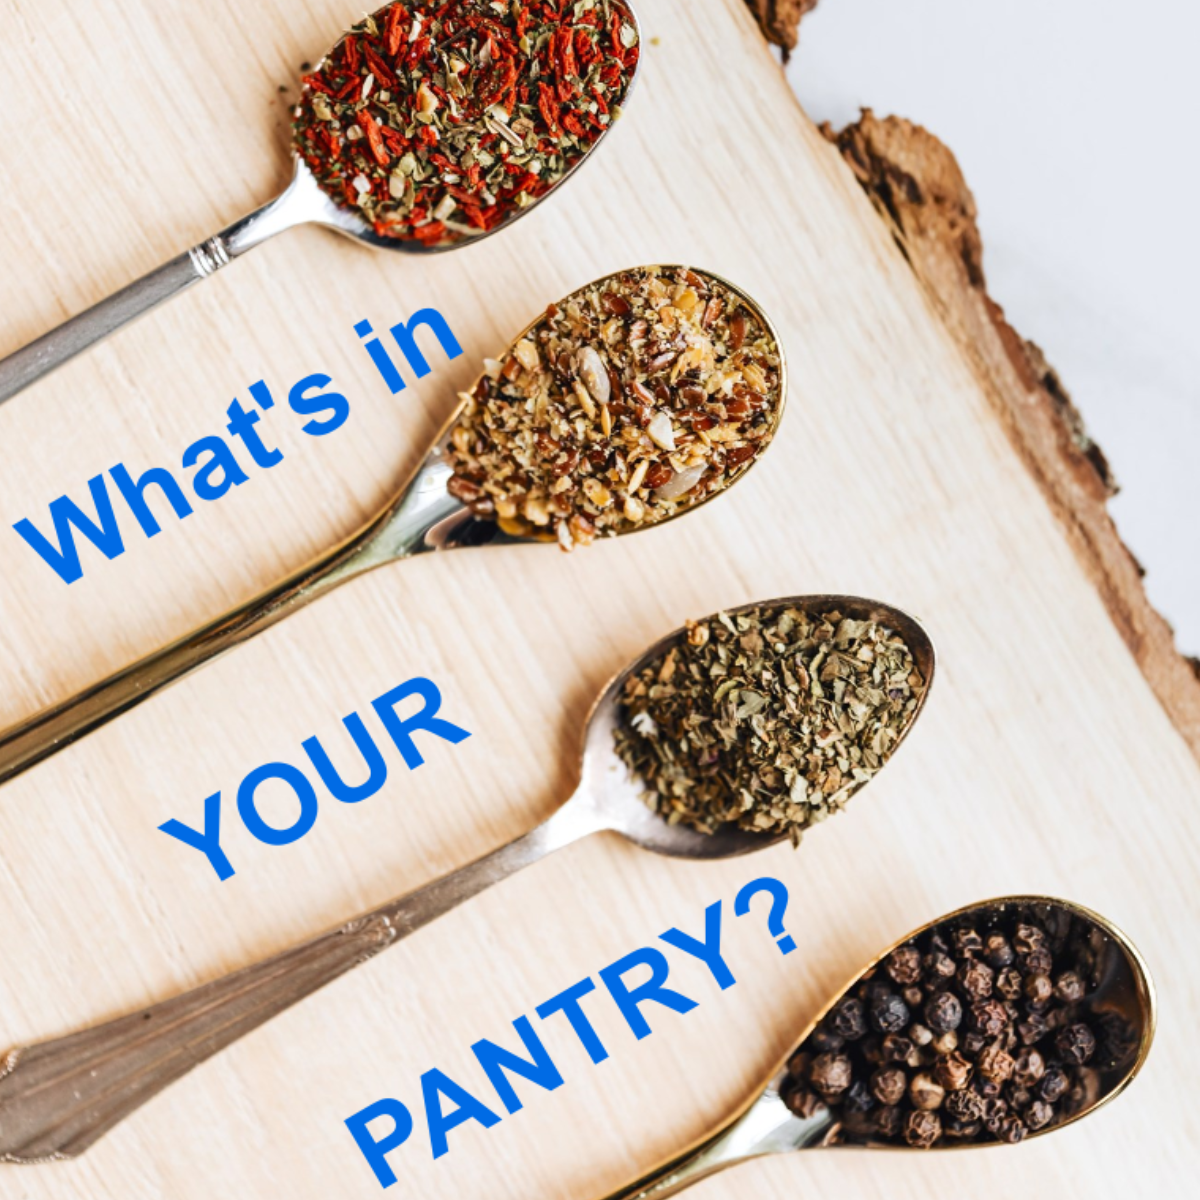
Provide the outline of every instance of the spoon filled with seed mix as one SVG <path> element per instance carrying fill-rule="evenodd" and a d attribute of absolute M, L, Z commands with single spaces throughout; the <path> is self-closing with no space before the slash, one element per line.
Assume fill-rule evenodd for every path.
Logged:
<path fill-rule="evenodd" d="M 0 361 L 0 404 L 84 350 L 273 236 L 298 224 L 319 223 L 374 247 L 408 254 L 452 250 L 507 227 L 547 198 L 584 162 L 618 120 L 638 72 L 642 47 L 637 19 L 628 0 L 596 0 L 566 8 L 549 0 L 513 0 L 500 6 L 490 0 L 406 0 L 386 5 L 357 23 L 303 79 L 301 97 L 292 115 L 293 180 L 275 200 Z"/>
<path fill-rule="evenodd" d="M 613 832 L 652 852 L 693 860 L 731 857 L 776 844 L 836 812 L 888 762 L 922 710 L 934 672 L 934 649 L 919 623 L 890 606 L 850 596 L 794 597 L 731 610 L 689 625 L 659 641 L 608 683 L 588 716 L 576 792 L 545 822 L 493 853 L 296 947 L 156 1005 L 81 1032 L 13 1050 L 0 1063 L 0 1161 L 35 1161 L 78 1155 L 115 1124 L 200 1062 L 339 976 L 484 890 L 560 848 L 598 832 Z"/>
<path fill-rule="evenodd" d="M 1091 1114 L 1129 1085 L 1148 1055 L 1155 1027 L 1155 995 L 1149 972 L 1130 940 L 1103 917 L 1070 902 L 1040 897 L 1012 897 L 967 907 L 917 930 L 873 962 L 823 1011 L 764 1090 L 718 1133 L 606 1200 L 662 1200 L 721 1170 L 769 1154 L 828 1147 L 928 1150 L 1013 1144 L 1054 1131 Z"/>
<path fill-rule="evenodd" d="M 206 626 L 0 735 L 0 784 L 339 585 L 381 565 L 427 552 L 502 543 L 549 542 L 567 550 L 666 523 L 722 493 L 754 467 L 778 430 L 787 394 L 785 359 L 776 333 L 764 311 L 741 289 L 711 273 L 679 265 L 630 268 L 593 282 L 546 308 L 459 398 L 459 405 L 418 470 L 376 516 L 351 537 L 269 590 Z"/>

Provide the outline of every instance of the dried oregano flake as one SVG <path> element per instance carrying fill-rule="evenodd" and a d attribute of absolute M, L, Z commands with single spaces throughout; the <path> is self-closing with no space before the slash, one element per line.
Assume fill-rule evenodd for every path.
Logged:
<path fill-rule="evenodd" d="M 797 608 L 755 608 L 689 623 L 685 639 L 629 677 L 623 691 L 616 741 L 618 753 L 643 784 L 646 803 L 671 823 L 684 823 L 708 834 L 729 825 L 770 835 L 787 834 L 797 843 L 803 830 L 844 807 L 852 795 L 880 769 L 904 733 L 919 704 L 925 684 L 908 647 L 897 634 L 872 621 L 851 619 L 839 612 L 809 613 Z"/>

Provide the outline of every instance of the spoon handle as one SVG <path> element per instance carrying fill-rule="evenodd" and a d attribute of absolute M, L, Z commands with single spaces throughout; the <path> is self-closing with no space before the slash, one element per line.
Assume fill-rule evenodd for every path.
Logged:
<path fill-rule="evenodd" d="M 304 217 L 289 203 L 294 189 L 290 188 L 278 198 L 58 326 L 31 343 L 0 360 L 0 405 L 99 341 L 228 264 L 234 258 Z"/>
<path fill-rule="evenodd" d="M 69 698 L 0 733 L 0 785 L 8 780 L 152 696 L 161 689 L 261 631 L 373 564 L 355 557 L 361 543 L 356 538 L 270 589 L 203 627 Z"/>
<path fill-rule="evenodd" d="M 609 1196 L 604 1200 L 665 1200 L 713 1174 L 753 1158 L 820 1145 L 833 1124 L 829 1111 L 824 1109 L 812 1118 L 802 1119 L 793 1115 L 783 1103 L 774 1087 L 769 1087 L 743 1113 L 700 1144 Z"/>
<path fill-rule="evenodd" d="M 541 826 L 476 861 L 304 943 L 163 1002 L 74 1034 L 14 1049 L 0 1065 L 0 1162 L 35 1162 L 74 1157 L 153 1096 L 201 1062 L 312 993 L 498 881 L 598 828 L 564 806 Z"/>

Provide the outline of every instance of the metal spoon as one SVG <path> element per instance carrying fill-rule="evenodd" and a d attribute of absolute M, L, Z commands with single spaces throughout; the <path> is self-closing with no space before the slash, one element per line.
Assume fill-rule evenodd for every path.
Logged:
<path fill-rule="evenodd" d="M 796 1044 L 800 1044 L 815 1030 L 827 1013 L 893 950 L 937 926 L 966 916 L 982 932 L 1007 910 L 1031 908 L 1043 921 L 1079 922 L 1102 948 L 1095 988 L 1084 1004 L 1093 1013 L 1114 1012 L 1129 1022 L 1135 1041 L 1128 1055 L 1113 1066 L 1088 1071 L 1088 1095 L 1082 1107 L 1067 1118 L 1028 1136 L 1037 1137 L 1056 1131 L 1092 1113 L 1120 1093 L 1132 1081 L 1148 1055 L 1156 1024 L 1156 1000 L 1153 984 L 1144 960 L 1125 934 L 1105 918 L 1077 904 L 1052 898 L 1017 896 L 968 906 L 929 924 L 899 940 L 876 958 L 824 1008 Z M 731 1166 L 770 1154 L 834 1146 L 911 1151 L 912 1147 L 845 1139 L 833 1111 L 823 1107 L 807 1120 L 791 1113 L 779 1094 L 787 1075 L 786 1062 L 773 1076 L 765 1089 L 715 1134 L 633 1184 L 611 1194 L 605 1200 L 665 1200 L 697 1182 Z M 1005 1143 L 941 1143 L 932 1149 L 965 1149 Z"/>
<path fill-rule="evenodd" d="M 452 471 L 445 454 L 450 434 L 465 407 L 465 401 L 457 407 L 421 465 L 383 509 L 357 533 L 282 582 L 212 622 L 65 700 L 0 733 L 0 784 L 143 701 L 171 683 L 342 584 L 382 565 L 424 553 L 486 544 L 527 542 L 540 539 L 506 533 L 495 523 L 477 518 L 446 490 Z M 765 448 L 779 427 L 787 397 L 786 362 L 776 329 L 756 302 L 736 286 L 714 274 L 691 267 L 694 273 L 723 285 L 761 322 L 780 352 L 779 402 L 763 444 Z M 514 347 L 544 319 L 541 314 L 512 341 Z M 680 509 L 666 520 L 673 520 L 713 498 L 719 490 L 698 503 Z"/>
<path fill-rule="evenodd" d="M 293 179 L 284 192 L 270 202 L 0 361 L 0 405 L 99 341 L 281 232 L 306 222 L 323 225 L 373 247 L 403 253 L 426 254 L 459 248 L 507 227 L 534 208 L 567 181 L 612 130 L 610 124 L 556 184 L 523 208 L 511 206 L 507 216 L 492 229 L 449 244 L 427 246 L 413 239 L 380 237 L 358 214 L 335 203 L 319 185 L 302 159 L 295 155 Z M 641 41 L 640 25 L 629 0 L 621 1 Z M 640 67 L 640 59 L 626 87 L 625 103 L 633 89 Z"/>
<path fill-rule="evenodd" d="M 574 793 L 547 821 L 493 853 L 301 945 L 162 1003 L 75 1034 L 11 1051 L 0 1070 L 0 1161 L 30 1162 L 76 1156 L 114 1125 L 191 1068 L 314 991 L 473 896 L 554 851 L 596 832 L 612 831 L 655 853 L 684 858 L 711 859 L 738 856 L 774 843 L 778 839 L 737 830 L 707 835 L 664 821 L 640 799 L 640 787 L 617 755 L 613 742 L 624 679 L 686 636 L 686 628 L 661 640 L 609 682 L 590 712 L 584 736 L 579 785 Z M 886 605 L 853 597 L 811 596 L 772 601 L 759 607 L 796 607 L 875 621 L 901 635 L 926 682 L 901 741 L 922 709 L 934 673 L 934 650 L 925 631 L 912 617 Z"/>

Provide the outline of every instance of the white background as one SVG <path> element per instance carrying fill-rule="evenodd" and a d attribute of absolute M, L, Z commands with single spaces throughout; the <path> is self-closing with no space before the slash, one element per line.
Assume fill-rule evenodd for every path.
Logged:
<path fill-rule="evenodd" d="M 1109 506 L 1129 547 L 1146 568 L 1150 599 L 1175 626 L 1181 650 L 1200 655 L 1200 356 L 1195 289 L 1200 273 L 1200 172 L 1195 151 L 1200 7 L 1177 0 L 1010 0 L 1001 6 L 970 0 L 824 0 L 801 25 L 801 43 L 788 74 L 811 118 L 841 127 L 857 118 L 860 105 L 910 118 L 931 130 L 953 149 L 978 202 L 990 291 L 1019 332 L 1042 346 L 1108 458 L 1123 491 Z"/>

